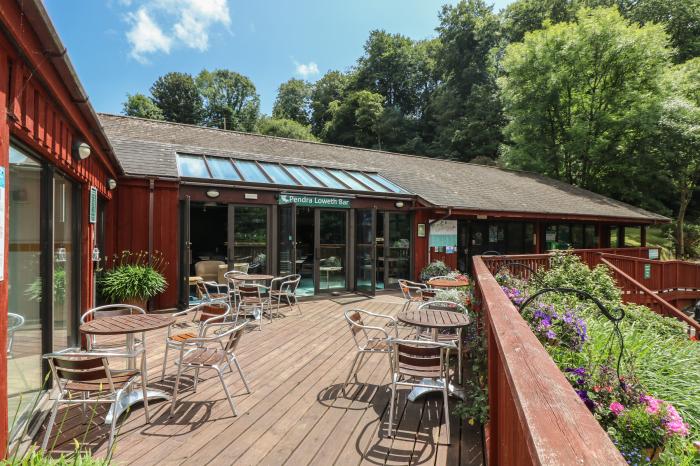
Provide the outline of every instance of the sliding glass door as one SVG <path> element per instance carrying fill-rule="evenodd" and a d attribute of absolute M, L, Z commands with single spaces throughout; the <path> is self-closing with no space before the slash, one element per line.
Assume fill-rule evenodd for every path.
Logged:
<path fill-rule="evenodd" d="M 359 209 L 355 211 L 355 289 L 363 293 L 374 294 L 376 286 L 376 250 L 375 246 L 376 228 L 376 220 L 377 214 L 375 209 Z"/>
<path fill-rule="evenodd" d="M 325 210 L 317 209 L 317 216 L 318 220 L 317 224 L 316 247 L 318 258 L 316 272 L 317 292 L 337 291 L 346 289 L 347 257 L 347 210 Z"/>
<path fill-rule="evenodd" d="M 75 247 L 79 244 L 74 234 L 75 226 L 75 190 L 72 182 L 57 173 L 54 177 L 53 196 L 53 279 L 54 283 L 53 292 L 53 349 L 58 350 L 71 346 L 76 340 L 76 332 L 78 317 L 75 313 L 77 298 L 74 293 L 75 285 L 73 270 L 79 258 Z"/>

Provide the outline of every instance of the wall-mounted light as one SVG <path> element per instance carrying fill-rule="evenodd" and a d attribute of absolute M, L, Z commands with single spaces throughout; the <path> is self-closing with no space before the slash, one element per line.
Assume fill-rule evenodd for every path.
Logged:
<path fill-rule="evenodd" d="M 92 261 L 98 263 L 99 263 L 101 259 L 100 255 L 100 251 L 98 247 L 94 247 L 92 251 Z"/>
<path fill-rule="evenodd" d="M 55 262 L 59 262 L 59 263 L 68 261 L 67 260 L 67 253 L 66 248 L 60 247 L 62 248 L 57 248 L 55 252 Z"/>
<path fill-rule="evenodd" d="M 213 190 L 208 190 L 206 193 L 207 197 L 212 198 L 218 198 L 220 194 L 219 191 L 212 189 Z"/>
<path fill-rule="evenodd" d="M 77 139 L 73 145 L 73 156 L 79 160 L 84 160 L 91 156 L 91 149 L 88 144 L 81 140 Z"/>
<path fill-rule="evenodd" d="M 113 190 L 116 189 L 117 185 L 117 181 L 114 179 L 111 178 L 107 180 L 107 185 L 109 190 Z"/>
<path fill-rule="evenodd" d="M 404 202 L 402 201 L 397 201 L 395 204 L 395 205 L 397 208 L 401 208 L 404 207 Z"/>

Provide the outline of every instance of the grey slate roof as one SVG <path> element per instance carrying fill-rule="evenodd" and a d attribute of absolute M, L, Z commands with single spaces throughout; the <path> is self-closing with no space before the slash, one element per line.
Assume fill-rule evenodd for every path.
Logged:
<path fill-rule="evenodd" d="M 485 211 L 502 211 L 567 215 L 585 215 L 645 221 L 668 221 L 666 217 L 536 174 L 467 163 L 320 143 L 316 143 L 130 117 L 105 114 L 99 114 L 103 126 L 127 175 L 144 176 L 178 177 L 176 157 L 177 152 L 311 165 L 332 168 L 345 168 L 377 172 L 433 205 Z"/>

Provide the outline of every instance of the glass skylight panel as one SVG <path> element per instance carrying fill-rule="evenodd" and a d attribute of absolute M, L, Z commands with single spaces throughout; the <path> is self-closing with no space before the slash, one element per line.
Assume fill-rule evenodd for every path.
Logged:
<path fill-rule="evenodd" d="M 203 157 L 199 156 L 185 155 L 178 155 L 178 166 L 181 176 L 195 178 L 210 178 L 210 176 L 204 161 Z"/>
<path fill-rule="evenodd" d="M 386 192 L 389 190 L 384 186 L 377 183 L 364 173 L 356 171 L 350 171 L 348 173 L 359 180 L 370 188 L 374 191 L 381 192 Z"/>
<path fill-rule="evenodd" d="M 292 165 L 285 165 L 285 167 L 303 186 L 312 187 L 326 187 L 313 177 L 309 173 L 304 167 Z"/>
<path fill-rule="evenodd" d="M 298 185 L 284 170 L 281 166 L 273 163 L 267 163 L 261 162 L 260 165 L 264 170 L 272 179 L 275 183 L 285 185 Z"/>
<path fill-rule="evenodd" d="M 240 181 L 241 179 L 229 158 L 207 157 L 207 162 L 213 178 L 225 180 Z"/>
<path fill-rule="evenodd" d="M 348 185 L 351 189 L 361 191 L 366 191 L 369 189 L 354 178 L 345 173 L 344 171 L 336 169 L 329 169 L 329 171 L 343 182 Z"/>
<path fill-rule="evenodd" d="M 255 162 L 246 160 L 236 160 L 235 163 L 244 178 L 244 180 L 248 182 L 263 183 L 271 183 L 268 179 L 260 169 Z"/>
<path fill-rule="evenodd" d="M 393 192 L 395 193 L 408 194 L 408 192 L 402 188 L 383 177 L 375 173 L 367 173 L 368 176 L 379 183 L 386 186 Z"/>
<path fill-rule="evenodd" d="M 324 170 L 320 168 L 313 167 L 309 167 L 308 170 L 315 176 L 323 182 L 327 187 L 346 190 L 349 189 L 331 176 Z"/>

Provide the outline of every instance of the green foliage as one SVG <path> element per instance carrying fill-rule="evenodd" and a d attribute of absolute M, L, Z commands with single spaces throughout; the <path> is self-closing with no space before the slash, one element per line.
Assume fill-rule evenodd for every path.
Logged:
<path fill-rule="evenodd" d="M 288 119 L 270 118 L 262 118 L 257 125 L 257 131 L 262 134 L 272 136 L 282 137 L 301 140 L 316 141 L 316 137 L 312 134 L 309 126 L 305 126 L 293 120 Z"/>
<path fill-rule="evenodd" d="M 438 260 L 430 263 L 423 268 L 420 273 L 420 278 L 424 283 L 434 277 L 448 275 L 450 268 L 443 262 Z"/>
<path fill-rule="evenodd" d="M 160 77 L 155 81 L 150 90 L 153 102 L 161 111 L 165 120 L 179 123 L 196 124 L 200 123 L 203 113 L 203 108 L 202 97 L 199 92 L 194 79 L 190 74 L 177 72 L 170 72 Z"/>
<path fill-rule="evenodd" d="M 661 27 L 656 25 L 639 26 L 628 22 L 613 8 L 592 10 L 580 9 L 575 23 L 550 24 L 545 29 L 527 34 L 523 42 L 510 44 L 506 49 L 502 64 L 505 74 L 499 80 L 506 113 L 511 119 L 505 131 L 510 141 L 504 158 L 509 166 L 533 170 L 587 188 L 610 193 L 618 189 L 621 183 L 629 183 L 629 177 L 641 176 L 639 172 L 630 169 L 628 148 L 647 135 L 657 109 L 664 68 L 668 66 L 671 51 L 667 46 L 667 38 Z"/>
<path fill-rule="evenodd" d="M 665 415 L 665 411 L 654 415 L 647 413 L 646 406 L 641 404 L 636 406 L 626 409 L 618 416 L 611 431 L 612 438 L 618 442 L 618 448 L 650 448 L 654 449 L 659 448 L 664 444 L 666 433 L 661 424 L 661 420 Z"/>
<path fill-rule="evenodd" d="M 112 302 L 117 303 L 136 299 L 141 300 L 146 300 L 162 292 L 166 289 L 167 283 L 162 275 L 150 267 L 139 265 L 124 265 L 116 268 L 105 273 L 104 277 L 100 281 L 102 295 Z"/>
<path fill-rule="evenodd" d="M 123 104 L 122 113 L 129 116 L 158 120 L 163 120 L 164 116 L 162 110 L 154 103 L 152 99 L 145 95 L 140 93 L 132 94 L 127 94 L 127 100 Z"/>
<path fill-rule="evenodd" d="M 259 114 L 260 101 L 254 84 L 249 78 L 231 70 L 217 69 L 212 71 L 202 70 L 196 78 L 196 86 L 205 106 L 203 123 L 209 126 L 240 131 L 254 131 Z"/>
<path fill-rule="evenodd" d="M 20 458 L 11 458 L 0 461 L 0 465 L 5 466 L 100 466 L 108 466 L 111 462 L 107 459 L 103 459 L 93 458 L 90 453 L 77 451 L 68 455 L 62 454 L 57 457 L 47 454 L 40 450 L 33 450 Z"/>
<path fill-rule="evenodd" d="M 450 288 L 448 289 L 437 289 L 435 292 L 435 300 L 440 301 L 447 301 L 456 303 L 462 305 L 464 305 L 467 299 L 468 295 L 467 291 L 457 288 Z"/>
<path fill-rule="evenodd" d="M 66 294 L 66 278 L 65 269 L 62 267 L 57 267 L 54 271 L 53 277 L 54 283 L 53 297 L 55 303 L 60 305 L 64 303 Z M 31 301 L 41 302 L 42 294 L 42 281 L 41 277 L 37 277 L 33 282 L 29 284 L 25 290 L 25 294 Z"/>
<path fill-rule="evenodd" d="M 328 111 L 331 116 L 330 120 L 326 122 L 322 135 L 323 139 L 329 142 L 368 148 L 381 147 L 381 141 L 377 130 L 379 122 L 383 113 L 383 105 L 384 99 L 382 95 L 365 90 L 349 93 L 341 102 L 337 101 L 331 102 Z"/>
<path fill-rule="evenodd" d="M 329 109 L 333 103 L 341 101 L 348 84 L 348 76 L 340 71 L 329 71 L 314 84 L 311 94 L 311 119 L 312 131 L 314 135 L 320 136 L 327 124 L 332 119 L 332 114 Z"/>
<path fill-rule="evenodd" d="M 299 79 L 291 79 L 279 86 L 278 93 L 273 107 L 272 114 L 273 118 L 292 120 L 303 126 L 307 126 L 311 123 L 310 114 L 310 109 L 312 86 L 306 81 Z"/>

